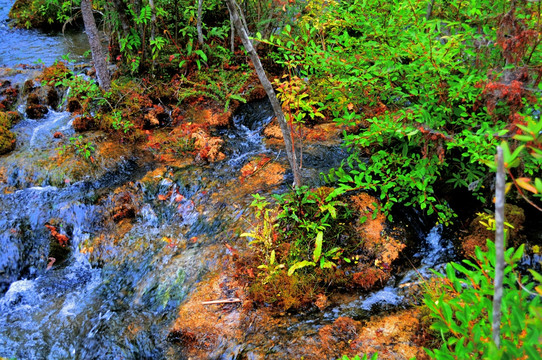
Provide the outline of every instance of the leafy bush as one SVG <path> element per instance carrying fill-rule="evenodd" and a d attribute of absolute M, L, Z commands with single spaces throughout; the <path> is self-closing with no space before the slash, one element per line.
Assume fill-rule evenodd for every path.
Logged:
<path fill-rule="evenodd" d="M 426 350 L 431 357 L 439 359 L 517 359 L 524 358 L 537 359 L 542 355 L 542 346 L 540 341 L 542 334 L 542 288 L 538 287 L 534 293 L 535 284 L 530 277 L 521 275 L 516 265 L 523 255 L 523 245 L 516 250 L 511 248 L 506 251 L 505 259 L 508 264 L 504 271 L 504 295 L 502 301 L 501 338 L 501 349 L 497 348 L 493 342 L 491 328 L 494 269 L 495 265 L 495 245 L 488 240 L 489 252 L 483 252 L 477 247 L 475 261 L 463 260 L 467 267 L 456 263 L 447 264 L 446 274 L 436 274 L 442 279 L 443 287 L 438 293 L 426 293 L 424 301 L 436 322 L 431 327 L 442 334 L 443 344 L 440 349 Z M 534 273 L 541 281 L 540 275 Z"/>
<path fill-rule="evenodd" d="M 387 213 L 395 203 L 421 208 L 429 214 L 436 213 L 439 222 L 448 223 L 456 216 L 444 197 L 449 187 L 468 189 L 482 204 L 490 197 L 487 191 L 491 178 L 487 176 L 486 162 L 492 161 L 496 147 L 504 137 L 511 137 L 533 112 L 533 104 L 538 101 L 535 70 L 542 59 L 535 36 L 539 9 L 531 2 L 481 1 L 463 7 L 460 1 L 436 2 L 432 13 L 427 13 L 427 2 L 398 0 L 388 2 L 354 0 L 328 3 L 319 7 L 311 0 L 295 27 L 285 26 L 280 34 L 262 41 L 277 48 L 276 62 L 282 63 L 288 73 L 283 89 L 288 89 L 296 77 L 311 85 L 303 101 L 313 107 L 312 115 L 319 113 L 335 119 L 338 124 L 350 127 L 350 133 L 345 135 L 345 144 L 352 152 L 341 168 L 331 172 L 327 179 L 339 183 L 334 195 L 360 189 L 371 189 L 385 202 L 382 210 Z M 525 158 L 524 166 L 514 170 L 516 176 L 539 171 L 530 158 Z"/>
<path fill-rule="evenodd" d="M 79 137 L 69 137 L 69 144 L 65 144 L 60 148 L 58 150 L 59 155 L 62 155 L 68 152 L 74 152 L 77 156 L 81 157 L 86 160 L 92 161 L 93 163 L 94 159 L 92 156 L 95 150 L 95 146 L 89 141 L 85 141 L 82 135 L 77 136 Z"/>

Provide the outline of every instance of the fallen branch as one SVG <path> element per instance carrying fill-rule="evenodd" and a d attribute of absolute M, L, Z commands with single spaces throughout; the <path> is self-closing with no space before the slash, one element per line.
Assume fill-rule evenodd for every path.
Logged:
<path fill-rule="evenodd" d="M 228 298 L 230 299 L 214 300 L 210 301 L 206 301 L 202 302 L 202 305 L 225 304 L 234 303 L 238 303 L 243 301 L 237 298 Z"/>

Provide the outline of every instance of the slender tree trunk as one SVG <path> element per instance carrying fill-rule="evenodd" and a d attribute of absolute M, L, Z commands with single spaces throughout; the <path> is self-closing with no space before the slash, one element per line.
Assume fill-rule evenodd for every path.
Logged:
<path fill-rule="evenodd" d="M 496 263 L 495 267 L 494 290 L 493 305 L 492 328 L 492 333 L 493 341 L 498 348 L 500 346 L 501 307 L 503 292 L 503 276 L 505 262 L 504 257 L 505 237 L 504 224 L 505 184 L 506 178 L 504 169 L 503 152 L 500 146 L 497 149 L 497 158 L 498 166 L 496 178 L 495 214 L 496 229 L 495 238 Z"/>
<path fill-rule="evenodd" d="M 198 0 L 197 20 L 197 33 L 198 41 L 201 47 L 204 43 L 202 29 L 202 10 L 203 0 Z"/>
<path fill-rule="evenodd" d="M 281 129 L 287 155 L 294 177 L 294 186 L 301 186 L 301 181 L 300 172 L 296 156 L 292 133 L 291 129 L 285 118 L 281 105 L 277 98 L 273 88 L 266 75 L 258 55 L 253 47 L 248 35 L 246 28 L 243 24 L 238 12 L 238 6 L 235 0 L 227 0 L 226 4 L 232 17 L 234 25 L 242 41 L 245 48 L 249 54 L 261 83 L 267 94 L 279 123 Z"/>
<path fill-rule="evenodd" d="M 122 0 L 114 0 L 109 3 L 113 6 L 113 8 L 119 18 L 120 23 L 122 30 L 120 34 L 120 38 L 126 38 L 130 32 L 130 21 L 129 21 L 127 16 L 126 15 L 128 11 L 127 7 L 126 6 Z"/>
<path fill-rule="evenodd" d="M 235 33 L 235 27 L 232 14 L 230 10 L 229 12 L 230 19 L 231 33 L 231 52 L 234 53 L 235 49 L 235 37 L 234 39 Z"/>
<path fill-rule="evenodd" d="M 177 0 L 175 0 L 174 4 L 175 8 L 175 43 L 178 43 L 178 36 L 179 30 L 178 26 L 179 22 L 179 11 L 178 7 L 179 5 L 179 1 Z"/>
<path fill-rule="evenodd" d="M 151 9 L 151 33 L 150 38 L 151 44 L 155 39 L 156 19 L 156 8 L 155 10 L 154 0 L 149 0 L 149 5 Z M 152 72 L 154 72 L 155 66 L 155 55 L 153 51 L 152 44 L 151 46 L 152 66 Z"/>
<path fill-rule="evenodd" d="M 92 6 L 90 0 L 81 0 L 81 9 L 86 33 L 88 37 L 94 64 L 99 84 L 101 88 L 107 91 L 110 89 L 111 84 L 111 80 L 101 43 L 92 10 Z"/>
<path fill-rule="evenodd" d="M 432 14 L 432 12 L 435 0 L 431 0 L 427 5 L 426 16 L 425 15 L 426 20 L 429 20 Z"/>

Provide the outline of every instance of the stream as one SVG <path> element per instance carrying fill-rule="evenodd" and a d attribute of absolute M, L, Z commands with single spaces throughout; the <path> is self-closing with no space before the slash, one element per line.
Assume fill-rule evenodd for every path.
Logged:
<path fill-rule="evenodd" d="M 233 230 L 246 227 L 243 217 L 252 199 L 250 194 L 240 193 L 236 179 L 240 168 L 254 156 L 264 154 L 286 164 L 284 152 L 264 145 L 262 131 L 272 118 L 272 110 L 266 101 L 240 106 L 232 127 L 219 133 L 225 140 L 226 160 L 210 165 L 195 164 L 182 167 L 164 167 L 151 160 L 126 158 L 94 177 L 72 183 L 67 180 L 64 186 L 54 185 L 47 176 L 27 174 L 15 164 L 10 168 L 7 183 L 14 191 L 0 192 L 0 353 L 0 357 L 23 359 L 183 359 L 183 355 L 166 338 L 180 308 L 201 281 L 212 272 L 227 253 L 224 245 L 237 237 Z M 373 293 L 357 295 L 320 313 L 298 314 L 294 324 L 273 330 L 267 336 L 284 347 L 296 333 L 313 334 L 342 315 L 361 320 L 379 312 L 409 306 L 403 285 L 416 281 L 418 274 L 447 261 L 454 254 L 450 241 L 444 238 L 440 226 L 429 231 L 419 230 L 420 246 L 412 257 L 419 268 L 392 277 L 383 289 Z M 20 63 L 32 64 L 39 60 L 49 65 L 62 55 L 70 53 L 80 60 L 88 47 L 84 34 L 45 34 L 35 31 L 10 29 L 6 17 L 13 1 L 0 0 L 0 34 L 3 44 L 0 54 L 0 63 L 10 67 Z M 70 114 L 62 110 L 49 112 L 44 120 L 23 119 L 12 130 L 18 137 L 16 150 L 2 161 L 24 161 L 25 152 L 51 151 L 56 146 L 51 139 L 55 131 L 70 132 Z M 320 185 L 317 173 L 338 165 L 346 153 L 339 147 L 312 146 L 305 150 L 305 176 L 313 175 L 312 185 Z M 46 225 L 58 227 L 69 237 L 71 250 L 63 262 L 50 268 L 50 232 Z M 259 358 L 239 355 L 256 351 L 257 345 L 223 343 L 208 356 L 216 359 Z M 115 217 L 120 208 L 134 213 L 130 224 L 123 228 Z M 262 190 L 263 194 L 285 191 L 292 180 L 288 174 L 282 186 Z"/>

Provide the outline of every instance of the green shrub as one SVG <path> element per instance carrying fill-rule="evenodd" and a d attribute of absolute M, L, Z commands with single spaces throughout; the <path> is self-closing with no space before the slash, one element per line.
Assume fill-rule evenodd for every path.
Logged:
<path fill-rule="evenodd" d="M 516 250 L 511 248 L 506 251 L 505 259 L 508 264 L 504 271 L 504 292 L 502 301 L 501 338 L 501 346 L 499 350 L 492 341 L 491 321 L 492 317 L 492 301 L 494 290 L 495 245 L 488 240 L 488 252 L 484 252 L 477 248 L 475 261 L 464 260 L 465 266 L 455 263 L 449 263 L 446 268 L 446 274 L 436 274 L 443 280 L 443 288 L 438 294 L 429 292 L 425 296 L 424 301 L 435 321 L 431 328 L 441 333 L 444 345 L 439 349 L 426 349 L 427 353 L 435 359 L 539 359 L 542 355 L 542 324 L 541 289 L 537 287 L 538 294 L 533 291 L 535 284 L 529 276 L 522 276 L 516 266 L 523 253 L 523 245 Z"/>

